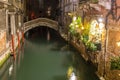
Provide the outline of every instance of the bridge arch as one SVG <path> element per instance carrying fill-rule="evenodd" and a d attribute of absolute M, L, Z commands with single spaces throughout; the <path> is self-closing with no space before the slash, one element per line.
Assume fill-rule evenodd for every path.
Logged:
<path fill-rule="evenodd" d="M 32 20 L 24 23 L 24 33 L 31 29 L 32 29 L 38 26 L 46 26 L 53 29 L 57 31 L 58 29 L 58 22 L 47 18 L 38 18 L 33 20 Z"/>

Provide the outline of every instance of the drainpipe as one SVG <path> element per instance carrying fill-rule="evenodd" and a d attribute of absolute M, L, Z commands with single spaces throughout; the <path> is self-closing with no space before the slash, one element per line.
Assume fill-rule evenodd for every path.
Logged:
<path fill-rule="evenodd" d="M 11 32 L 12 44 L 12 48 L 13 52 L 12 53 L 14 54 L 12 54 L 15 60 L 16 57 L 15 48 L 16 41 L 15 43 L 15 35 L 16 31 L 15 26 L 15 14 L 13 13 L 11 13 Z"/>
<path fill-rule="evenodd" d="M 14 36 L 15 35 L 11 34 L 12 40 L 12 53 L 14 54 L 12 54 L 15 60 L 16 57 L 14 45 Z"/>
<path fill-rule="evenodd" d="M 17 31 L 18 43 L 18 47 L 20 50 L 20 41 L 19 30 Z"/>

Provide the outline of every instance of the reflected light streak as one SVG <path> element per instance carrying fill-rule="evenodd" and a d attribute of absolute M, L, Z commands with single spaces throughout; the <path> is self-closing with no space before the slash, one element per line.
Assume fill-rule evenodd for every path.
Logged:
<path fill-rule="evenodd" d="M 72 72 L 70 77 L 69 80 L 77 80 L 77 77 L 76 77 L 74 72 Z"/>
<path fill-rule="evenodd" d="M 13 68 L 13 64 L 11 64 L 9 68 L 9 76 L 13 75 L 12 74 Z"/>

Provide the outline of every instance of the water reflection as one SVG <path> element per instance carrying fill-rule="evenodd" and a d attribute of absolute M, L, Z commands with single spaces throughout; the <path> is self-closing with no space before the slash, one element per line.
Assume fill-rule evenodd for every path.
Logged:
<path fill-rule="evenodd" d="M 13 71 L 13 64 L 11 64 L 9 68 L 9 76 L 11 76 Z"/>
<path fill-rule="evenodd" d="M 69 80 L 77 80 L 77 78 L 74 72 L 72 72 L 70 76 Z"/>
<path fill-rule="evenodd" d="M 24 52 L 23 48 L 22 50 L 23 46 L 21 46 L 21 49 L 16 51 L 17 53 L 17 57 L 15 60 L 11 55 L 10 57 L 4 64 L 0 69 L 0 80 L 16 80 L 16 73 L 18 68 L 19 70 L 21 62 L 23 58 L 23 50 Z"/>
<path fill-rule="evenodd" d="M 77 80 L 77 79 L 76 75 L 72 66 L 71 65 L 68 69 L 67 74 L 67 78 L 70 80 Z"/>

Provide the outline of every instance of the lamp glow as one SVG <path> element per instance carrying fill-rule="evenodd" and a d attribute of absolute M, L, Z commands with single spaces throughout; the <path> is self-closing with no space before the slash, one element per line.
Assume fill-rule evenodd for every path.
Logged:
<path fill-rule="evenodd" d="M 73 18 L 73 20 L 74 22 L 77 18 L 75 15 Z"/>
<path fill-rule="evenodd" d="M 99 17 L 98 16 L 98 21 L 99 23 L 104 22 L 104 19 L 102 15 Z"/>
<path fill-rule="evenodd" d="M 80 25 L 76 25 L 76 28 L 80 27 L 78 26 Z"/>
<path fill-rule="evenodd" d="M 120 76 L 120 74 L 117 75 Z"/>
<path fill-rule="evenodd" d="M 119 48 L 120 46 L 120 41 L 116 43 Z"/>
<path fill-rule="evenodd" d="M 81 29 L 84 30 L 84 27 L 82 25 Z"/>
<path fill-rule="evenodd" d="M 103 22 L 103 19 L 101 18 L 98 19 L 99 22 Z"/>

